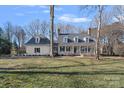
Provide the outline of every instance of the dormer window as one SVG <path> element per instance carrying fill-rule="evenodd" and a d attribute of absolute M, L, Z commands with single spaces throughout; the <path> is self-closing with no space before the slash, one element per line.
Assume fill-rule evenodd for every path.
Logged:
<path fill-rule="evenodd" d="M 84 43 L 89 43 L 89 38 L 87 37 L 85 37 L 82 39 L 86 42 Z"/>
<path fill-rule="evenodd" d="M 78 36 L 76 37 L 74 37 L 74 42 L 78 43 Z"/>
<path fill-rule="evenodd" d="M 89 42 L 89 38 L 87 36 L 86 41 L 88 44 Z"/>
<path fill-rule="evenodd" d="M 68 37 L 64 37 L 63 40 L 64 43 L 68 43 Z"/>
<path fill-rule="evenodd" d="M 36 43 L 39 43 L 40 41 L 40 37 L 36 37 L 35 40 Z"/>

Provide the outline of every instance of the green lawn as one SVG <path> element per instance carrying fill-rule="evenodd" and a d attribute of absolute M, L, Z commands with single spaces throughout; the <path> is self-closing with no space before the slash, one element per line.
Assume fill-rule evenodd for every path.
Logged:
<path fill-rule="evenodd" d="M 101 61 L 97 62 L 94 58 L 68 57 L 50 58 L 44 57 L 40 57 L 42 58 L 30 58 L 10 59 L 0 59 L 0 87 L 24 87 L 28 88 L 36 87 L 34 88 L 41 87 L 46 87 L 44 88 L 53 87 L 64 87 L 62 88 L 69 87 L 115 87 L 124 87 L 124 59 L 118 59 L 106 58 L 102 58 Z"/>

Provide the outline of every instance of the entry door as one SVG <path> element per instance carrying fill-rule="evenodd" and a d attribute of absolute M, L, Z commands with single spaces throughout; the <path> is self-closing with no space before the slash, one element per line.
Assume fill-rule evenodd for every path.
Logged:
<path fill-rule="evenodd" d="M 76 46 L 74 46 L 74 53 L 77 53 L 78 49 L 78 47 Z"/>

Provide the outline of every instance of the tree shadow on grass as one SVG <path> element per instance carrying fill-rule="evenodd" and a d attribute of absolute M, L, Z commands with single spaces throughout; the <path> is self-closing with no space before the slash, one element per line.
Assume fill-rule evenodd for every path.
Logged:
<path fill-rule="evenodd" d="M 2 70 L 31 70 L 36 69 L 40 70 L 44 69 L 48 70 L 46 69 L 55 69 L 64 68 L 75 67 L 79 67 L 84 65 L 66 65 L 64 66 L 60 66 L 46 67 L 27 67 L 19 68 L 15 67 L 7 68 L 0 68 L 0 72 Z"/>
<path fill-rule="evenodd" d="M 88 71 L 74 72 L 68 72 L 54 71 L 38 71 L 24 70 L 16 71 L 18 70 L 2 70 L 4 71 L 0 71 L 0 73 L 7 74 L 29 74 L 27 75 L 36 74 L 42 74 L 55 75 L 124 75 L 124 70 L 120 70 L 116 71 L 115 70 L 103 71 Z"/>

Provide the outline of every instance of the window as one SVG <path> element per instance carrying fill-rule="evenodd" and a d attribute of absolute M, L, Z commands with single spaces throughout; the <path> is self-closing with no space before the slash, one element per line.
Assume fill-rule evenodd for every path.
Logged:
<path fill-rule="evenodd" d="M 101 43 L 104 44 L 108 43 L 108 38 L 106 36 L 102 36 L 104 37 L 101 37 Z"/>
<path fill-rule="evenodd" d="M 124 43 L 124 35 L 122 35 L 119 37 L 119 41 L 123 43 Z"/>
<path fill-rule="evenodd" d="M 78 44 L 78 37 L 74 37 L 74 42 L 77 42 Z"/>
<path fill-rule="evenodd" d="M 67 46 L 66 49 L 67 52 L 71 51 L 71 47 L 69 46 Z"/>
<path fill-rule="evenodd" d="M 104 47 L 103 46 L 102 53 L 107 53 L 107 49 Z"/>
<path fill-rule="evenodd" d="M 87 52 L 91 52 L 91 48 L 89 47 L 88 46 Z"/>
<path fill-rule="evenodd" d="M 87 43 L 89 43 L 89 38 L 88 37 L 84 37 L 83 40 Z"/>
<path fill-rule="evenodd" d="M 34 48 L 34 53 L 40 53 L 40 48 Z"/>
<path fill-rule="evenodd" d="M 94 40 L 90 38 L 89 41 L 89 43 L 96 42 Z"/>
<path fill-rule="evenodd" d="M 39 41 L 37 37 L 37 43 Z"/>
<path fill-rule="evenodd" d="M 64 43 L 68 43 L 68 37 L 64 37 L 63 40 Z"/>
<path fill-rule="evenodd" d="M 81 53 L 87 53 L 87 46 L 81 46 Z"/>
<path fill-rule="evenodd" d="M 39 43 L 40 42 L 40 38 L 38 37 L 36 37 L 35 40 L 36 43 Z"/>
<path fill-rule="evenodd" d="M 60 52 L 65 52 L 65 46 L 60 46 Z"/>
<path fill-rule="evenodd" d="M 88 53 L 92 52 L 91 49 L 91 47 L 85 46 L 81 46 L 81 53 Z"/>
<path fill-rule="evenodd" d="M 86 38 L 86 42 L 88 43 L 89 42 L 89 38 Z"/>

